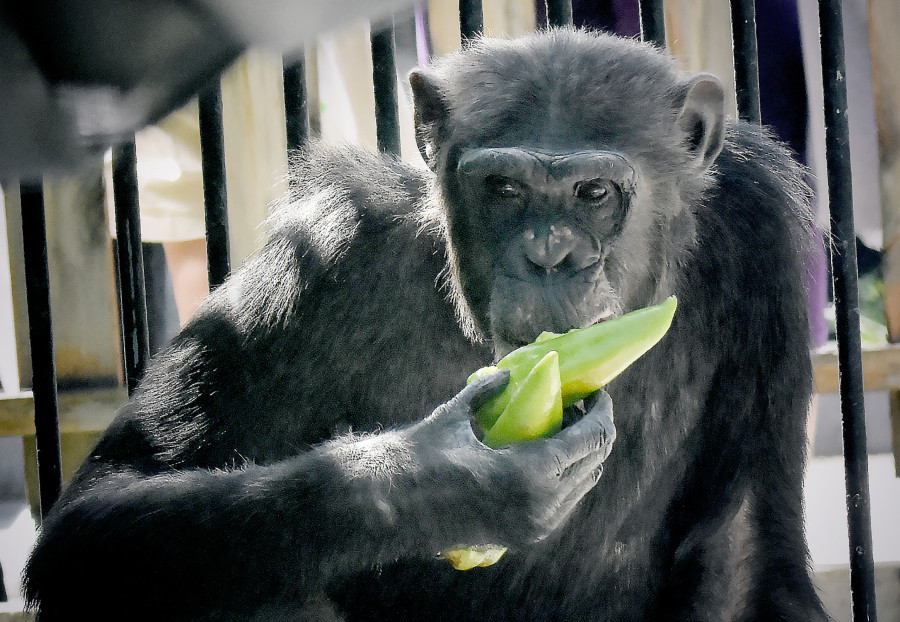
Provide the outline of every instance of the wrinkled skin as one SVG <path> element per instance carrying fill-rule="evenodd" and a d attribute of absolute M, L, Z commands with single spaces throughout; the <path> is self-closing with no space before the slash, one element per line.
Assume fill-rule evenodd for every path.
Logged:
<path fill-rule="evenodd" d="M 490 300 L 486 321 L 495 344 L 505 349 L 531 343 L 543 329 L 558 332 L 595 323 L 622 309 L 616 287 L 608 281 L 603 266 L 609 251 L 608 246 L 621 232 L 631 202 L 634 171 L 622 156 L 600 151 L 553 151 L 481 149 L 468 151 L 460 160 L 455 178 L 461 196 L 471 205 L 470 218 L 455 225 L 462 237 L 475 237 L 480 232 L 488 232 L 483 248 L 473 252 L 480 259 L 490 258 L 490 275 L 465 281 L 472 291 L 468 300 Z M 504 239 L 502 246 L 490 241 Z"/>
<path fill-rule="evenodd" d="M 557 30 L 512 42 L 487 40 L 411 74 L 419 144 L 430 171 L 350 149 L 311 148 L 295 160 L 289 194 L 273 218 L 270 242 L 210 297 L 196 317 L 151 364 L 139 388 L 47 517 L 26 573 L 26 595 L 43 620 L 66 619 L 73 601 L 99 619 L 302 620 L 825 620 L 808 574 L 801 505 L 806 413 L 811 387 L 803 277 L 808 205 L 800 167 L 758 128 L 725 119 L 722 87 L 712 75 L 681 75 L 673 60 L 647 46 L 602 35 Z M 464 388 L 467 375 L 544 330 L 564 331 L 660 301 L 671 293 L 679 296 L 679 310 L 667 337 L 598 395 L 558 435 L 494 451 L 481 444 L 469 423 L 474 407 L 506 385 L 503 371 Z M 510 551 L 494 566 L 459 573 L 435 554 L 456 544 L 508 545 Z"/>

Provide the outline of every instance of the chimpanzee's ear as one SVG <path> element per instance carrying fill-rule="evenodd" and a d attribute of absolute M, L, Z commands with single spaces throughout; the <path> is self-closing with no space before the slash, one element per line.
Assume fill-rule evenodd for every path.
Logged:
<path fill-rule="evenodd" d="M 414 117 L 416 142 L 424 160 L 433 171 L 435 165 L 435 160 L 434 156 L 438 142 L 442 135 L 448 114 L 448 107 L 440 87 L 440 80 L 426 68 L 415 68 L 409 75 L 409 79 L 412 89 L 415 113 Z"/>
<path fill-rule="evenodd" d="M 701 170 L 709 167 L 720 153 L 724 142 L 724 89 L 719 79 L 715 75 L 702 73 L 693 76 L 687 85 L 684 102 L 678 118 L 678 125 L 687 135 L 689 147 L 694 155 L 696 163 Z"/>

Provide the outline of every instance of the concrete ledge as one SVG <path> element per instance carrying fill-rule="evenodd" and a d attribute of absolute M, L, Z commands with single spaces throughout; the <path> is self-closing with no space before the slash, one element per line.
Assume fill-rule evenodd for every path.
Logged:
<path fill-rule="evenodd" d="M 64 392 L 60 392 L 58 396 L 60 431 L 63 434 L 74 432 L 99 432 L 105 430 L 114 418 L 118 409 L 128 400 L 125 388 L 119 388 Z M 34 406 L 31 391 L 14 394 L 7 394 L 0 396 L 0 436 L 21 436 L 34 434 Z"/>
<path fill-rule="evenodd" d="M 820 570 L 814 574 L 819 593 L 828 613 L 835 622 L 852 622 L 849 567 L 836 567 Z M 876 564 L 875 572 L 876 606 L 878 619 L 887 622 L 900 622 L 900 564 Z"/>
<path fill-rule="evenodd" d="M 35 619 L 33 615 L 22 611 L 22 601 L 12 601 L 7 603 L 0 603 L 0 622 L 33 622 Z"/>

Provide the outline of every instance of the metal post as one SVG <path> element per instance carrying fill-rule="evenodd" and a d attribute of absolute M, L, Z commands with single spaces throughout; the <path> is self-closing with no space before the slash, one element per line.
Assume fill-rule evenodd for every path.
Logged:
<path fill-rule="evenodd" d="M 378 28 L 373 27 L 371 34 L 371 47 L 375 101 L 376 128 L 378 149 L 383 152 L 400 155 L 399 117 L 397 99 L 397 83 L 394 47 L 394 30 L 392 24 Z"/>
<path fill-rule="evenodd" d="M 483 31 L 483 13 L 481 0 L 460 0 L 459 4 L 460 18 L 460 25 L 461 39 L 464 46 L 468 40 L 478 37 Z"/>
<path fill-rule="evenodd" d="M 283 74 L 287 146 L 289 150 L 295 150 L 300 148 L 307 142 L 309 135 L 309 120 L 305 76 L 305 60 L 301 52 L 298 58 L 284 65 Z"/>
<path fill-rule="evenodd" d="M 639 5 L 641 32 L 641 40 L 652 43 L 661 48 L 666 48 L 663 0 L 640 0 Z"/>
<path fill-rule="evenodd" d="M 129 395 L 133 393 L 149 358 L 149 337 L 140 224 L 135 143 L 132 139 L 113 148 L 112 155 L 113 190 L 115 204 L 117 264 L 117 272 L 119 279 L 120 308 L 125 366 L 125 378 Z"/>
<path fill-rule="evenodd" d="M 52 329 L 45 213 L 41 181 L 21 185 L 21 202 L 25 276 L 32 368 L 32 390 L 35 414 L 36 439 L 41 517 L 45 516 L 58 498 L 62 489 L 62 477 L 56 373 Z"/>
<path fill-rule="evenodd" d="M 558 27 L 571 26 L 573 22 L 572 0 L 546 0 L 546 10 L 548 26 L 553 27 Z"/>
<path fill-rule="evenodd" d="M 734 65 L 738 114 L 741 119 L 757 124 L 761 123 L 759 74 L 755 8 L 755 0 L 731 0 L 731 11 L 734 57 Z"/>
<path fill-rule="evenodd" d="M 224 137 L 222 114 L 222 100 L 220 83 L 217 79 L 200 93 L 198 98 L 202 169 L 206 223 L 207 256 L 210 291 L 222 284 L 230 272 L 230 265 Z"/>
<path fill-rule="evenodd" d="M 832 264 L 838 348 L 839 388 L 841 402 L 850 553 L 850 574 L 853 620 L 876 622 L 874 570 L 869 494 L 867 452 L 863 390 L 855 234 L 853 214 L 846 83 L 841 4 L 841 0 L 820 0 L 819 9 L 826 132 L 826 154 L 833 250 L 831 254 Z"/>

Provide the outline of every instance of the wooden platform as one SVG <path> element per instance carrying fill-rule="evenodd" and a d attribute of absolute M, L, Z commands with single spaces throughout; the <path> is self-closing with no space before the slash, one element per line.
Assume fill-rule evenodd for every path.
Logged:
<path fill-rule="evenodd" d="M 61 392 L 59 396 L 60 424 L 61 432 L 98 432 L 104 430 L 114 417 L 116 412 L 127 400 L 124 388 L 98 390 L 71 392 Z M 865 391 L 900 390 L 900 346 L 886 346 L 882 348 L 862 352 Z M 32 397 L 30 391 L 9 395 L 0 395 L 0 436 L 21 436 L 34 434 L 34 413 Z M 838 393 L 838 363 L 837 354 L 833 352 L 812 353 L 815 387 L 818 393 Z"/>

